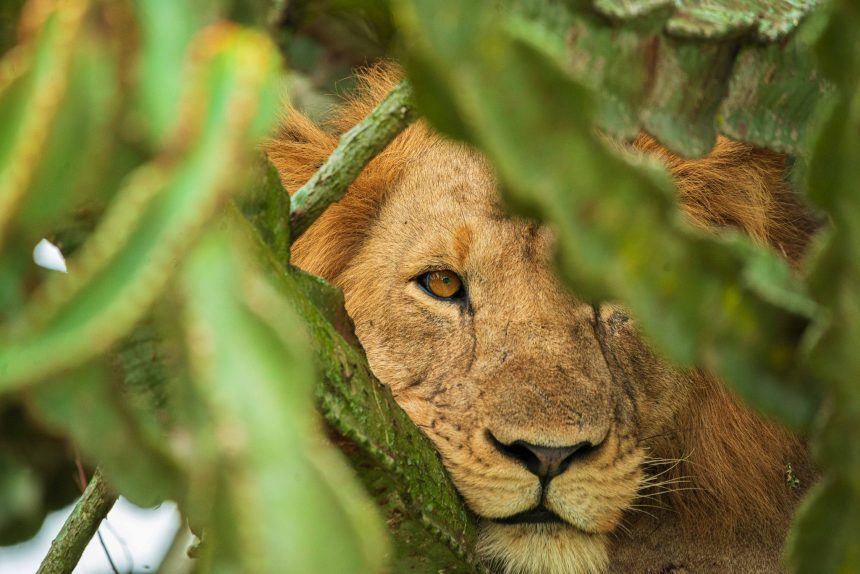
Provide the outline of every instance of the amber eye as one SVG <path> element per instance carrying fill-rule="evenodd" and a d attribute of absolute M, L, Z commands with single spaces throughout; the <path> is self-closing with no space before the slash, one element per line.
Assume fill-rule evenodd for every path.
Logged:
<path fill-rule="evenodd" d="M 418 283 L 430 294 L 438 298 L 447 300 L 454 299 L 461 297 L 463 293 L 463 288 L 462 281 L 458 275 L 452 271 L 448 270 L 442 270 L 425 273 L 417 278 Z"/>

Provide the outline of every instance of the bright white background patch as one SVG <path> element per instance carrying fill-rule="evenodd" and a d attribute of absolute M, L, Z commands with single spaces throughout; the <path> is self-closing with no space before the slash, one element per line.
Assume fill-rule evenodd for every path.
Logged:
<path fill-rule="evenodd" d="M 41 267 L 56 271 L 67 272 L 65 259 L 58 247 L 46 239 L 42 239 L 35 247 L 33 253 L 34 262 Z"/>
<path fill-rule="evenodd" d="M 165 503 L 154 509 L 141 509 L 121 497 L 108 515 L 107 522 L 102 523 L 100 531 L 112 558 L 119 571 L 124 574 L 131 572 L 140 573 L 155 572 L 166 553 L 180 525 L 180 517 L 174 503 Z M 0 573 L 26 574 L 35 572 L 50 547 L 51 542 L 72 510 L 71 505 L 63 509 L 49 514 L 36 537 L 18 545 L 0 548 Z M 84 553 L 73 574 L 111 574 L 111 570 L 98 538 L 94 537 Z"/>

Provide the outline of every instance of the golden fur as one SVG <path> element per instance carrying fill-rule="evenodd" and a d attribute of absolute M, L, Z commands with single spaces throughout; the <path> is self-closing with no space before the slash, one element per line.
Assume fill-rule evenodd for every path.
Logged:
<path fill-rule="evenodd" d="M 420 121 L 406 130 L 364 170 L 342 201 L 332 206 L 293 246 L 293 263 L 340 286 L 375 375 L 391 388 L 398 402 L 434 443 L 467 504 L 486 521 L 478 550 L 502 572 L 542 573 L 624 571 L 619 558 L 662 524 L 672 524 L 672 548 L 692 564 L 701 536 L 725 536 L 731 545 L 764 528 L 771 540 L 780 540 L 799 493 L 787 487 L 783 476 L 788 463 L 806 478 L 806 450 L 798 440 L 743 406 L 710 375 L 675 370 L 648 350 L 621 308 L 611 305 L 593 306 L 574 298 L 559 284 L 549 266 L 553 236 L 546 228 L 506 215 L 497 202 L 492 170 L 481 156 L 464 145 L 443 139 Z M 735 227 L 797 262 L 814 228 L 813 221 L 785 182 L 785 157 L 722 138 L 708 158 L 685 161 L 643 134 L 632 148 L 661 159 L 675 180 L 683 210 L 695 224 L 711 229 Z M 359 93 L 345 103 L 325 130 L 294 111 L 267 150 L 290 194 L 306 182 L 336 146 L 338 136 L 366 115 L 397 81 L 397 70 L 381 67 L 365 72 Z M 550 447 L 586 442 L 596 445 L 545 487 L 519 463 L 501 454 L 492 441 L 509 444 L 519 441 Z M 424 271 L 451 268 L 465 278 L 470 302 L 461 306 L 428 298 L 412 280 Z M 495 521 L 529 509 L 542 499 L 566 524 L 501 524 Z M 633 559 L 637 568 L 663 568 L 659 562 Z M 778 569 L 778 557 L 767 555 L 762 560 Z"/>

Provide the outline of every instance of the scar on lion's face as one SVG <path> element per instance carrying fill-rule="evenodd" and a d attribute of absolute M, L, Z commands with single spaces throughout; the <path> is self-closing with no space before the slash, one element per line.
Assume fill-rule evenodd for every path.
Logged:
<path fill-rule="evenodd" d="M 357 180 L 344 200 L 334 206 L 294 245 L 293 262 L 336 283 L 344 291 L 347 309 L 375 376 L 390 387 L 398 403 L 431 439 L 467 505 L 484 521 L 480 549 L 487 560 L 507 572 L 602 572 L 610 564 L 609 548 L 618 535 L 635 530 L 643 500 L 665 499 L 676 520 L 694 525 L 704 514 L 730 525 L 784 514 L 795 499 L 766 485 L 781 475 L 783 462 L 803 451 L 796 440 L 743 407 L 708 375 L 671 368 L 646 346 L 625 310 L 614 304 L 581 300 L 562 286 L 553 269 L 554 233 L 544 225 L 509 215 L 501 206 L 492 169 L 479 152 L 437 136 L 420 122 L 401 135 Z M 707 228 L 735 227 L 797 258 L 813 225 L 782 182 L 782 158 L 724 139 L 705 160 L 681 160 L 643 135 L 632 148 L 656 156 L 668 166 L 680 188 L 682 208 L 694 224 Z M 334 146 L 336 138 L 297 115 L 268 150 L 292 192 L 309 177 Z M 347 103 L 333 128 L 341 132 L 361 118 L 397 78 L 386 70 L 370 73 L 364 96 Z M 737 464 L 746 472 L 742 485 L 737 479 Z"/>

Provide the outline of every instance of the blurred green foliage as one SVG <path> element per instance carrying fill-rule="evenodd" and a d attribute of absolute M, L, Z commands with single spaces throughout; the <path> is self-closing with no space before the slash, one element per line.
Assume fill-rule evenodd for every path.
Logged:
<path fill-rule="evenodd" d="M 339 293 L 320 280 L 289 268 L 289 199 L 254 147 L 274 126 L 284 92 L 281 48 L 297 103 L 321 118 L 330 100 L 318 94 L 355 67 L 391 53 L 402 55 L 422 111 L 439 130 L 479 147 L 497 167 L 511 209 L 550 222 L 559 234 L 558 271 L 578 293 L 627 303 L 660 350 L 681 364 L 712 369 L 755 406 L 811 437 L 824 476 L 801 509 L 787 552 L 797 572 L 842 572 L 860 569 L 860 448 L 850 438 L 860 436 L 860 357 L 860 207 L 852 172 L 859 159 L 860 11 L 846 0 L 804 19 L 813 3 L 730 2 L 495 0 L 440 4 L 434 0 L 296 1 L 31 0 L 4 4 L 0 17 L 0 387 L 0 543 L 30 537 L 46 512 L 74 496 L 72 443 L 87 466 L 99 465 L 120 493 L 143 506 L 176 499 L 195 531 L 203 536 L 200 571 L 273 572 L 288 564 L 299 572 L 447 572 L 473 572 L 474 526 L 429 444 L 373 376 L 354 341 Z M 808 196 L 828 218 L 814 255 L 795 273 L 776 255 L 738 236 L 708 237 L 682 223 L 666 173 L 613 153 L 593 134 L 595 125 L 622 139 L 646 129 L 680 154 L 706 154 L 719 132 L 809 160 Z M 69 257 L 67 276 L 34 266 L 31 250 L 45 236 Z"/>
<path fill-rule="evenodd" d="M 755 405 L 797 427 L 808 423 L 817 402 L 796 366 L 801 357 L 791 351 L 799 345 L 803 326 L 816 318 L 816 307 L 777 254 L 757 249 L 741 236 L 709 237 L 695 230 L 680 217 L 671 183 L 661 170 L 634 165 L 599 143 L 590 130 L 597 106 L 588 90 L 570 77 L 525 34 L 511 32 L 489 3 L 483 11 L 463 5 L 454 17 L 437 18 L 433 1 L 398 1 L 398 19 L 413 41 L 411 66 L 418 96 L 446 103 L 444 115 L 427 106 L 426 113 L 441 129 L 475 143 L 493 159 L 505 184 L 506 198 L 515 209 L 554 223 L 560 237 L 558 269 L 576 292 L 593 300 L 618 299 L 628 304 L 653 340 L 668 357 L 681 364 L 702 366 L 723 376 Z M 694 121 L 686 129 L 699 130 Z"/>
<path fill-rule="evenodd" d="M 514 26 L 491 0 L 448 7 L 443 15 L 431 0 L 394 0 L 395 22 L 408 41 L 407 62 L 423 112 L 441 130 L 476 145 L 491 158 L 501 177 L 504 196 L 513 210 L 553 223 L 559 237 L 558 270 L 576 292 L 597 300 L 620 300 L 631 308 L 652 342 L 679 364 L 703 367 L 718 374 L 751 404 L 811 437 L 824 478 L 806 502 L 794 526 L 787 551 L 791 569 L 798 572 L 852 572 L 860 568 L 860 450 L 852 439 L 860 429 L 860 371 L 856 351 L 860 338 L 858 196 L 852 171 L 858 149 L 858 6 L 838 1 L 785 40 L 812 4 L 796 3 L 762 11 L 756 2 L 730 2 L 699 9 L 698 3 L 606 2 L 572 6 L 541 0 L 521 3 Z M 644 128 L 682 155 L 699 156 L 711 149 L 718 131 L 762 145 L 811 157 L 807 196 L 828 216 L 815 252 L 795 273 L 776 255 L 738 236 L 707 237 L 684 224 L 665 174 L 650 165 L 633 165 L 594 136 L 593 124 L 627 138 Z M 777 39 L 779 43 L 763 45 L 754 42 Z"/>
<path fill-rule="evenodd" d="M 431 446 L 371 374 L 355 340 L 339 294 L 322 281 L 288 267 L 290 200 L 256 146 L 274 127 L 286 93 L 281 57 L 265 30 L 282 21 L 276 5 L 265 2 L 57 1 L 31 0 L 18 17 L 15 47 L 5 53 L 0 80 L 0 420 L 4 432 L 0 447 L 0 534 L 5 544 L 32 536 L 45 514 L 75 496 L 76 458 L 89 468 L 98 464 L 117 491 L 142 506 L 176 499 L 194 531 L 203 538 L 198 564 L 200 571 L 273 572 L 286 563 L 303 572 L 376 572 L 393 563 L 403 572 L 470 571 L 473 526 Z M 33 247 L 43 236 L 56 243 L 68 258 L 68 275 L 34 266 Z M 380 516 L 362 483 L 380 503 L 397 541 L 392 552 Z M 361 474 L 359 480 L 330 440 L 333 436 Z M 254 25 L 256 30 L 218 19 L 225 16 Z M 315 399 L 327 422 L 323 423 L 313 408 Z"/>
<path fill-rule="evenodd" d="M 326 442 L 312 408 L 313 360 L 296 315 L 249 259 L 250 247 L 222 225 L 210 225 L 228 198 L 248 183 L 256 142 L 272 129 L 282 98 L 278 52 L 264 34 L 210 19 L 218 12 L 180 3 L 30 2 L 21 18 L 20 41 L 3 67 L 0 178 L 3 304 L 0 388 L 6 395 L 23 392 L 31 413 L 72 438 L 88 461 L 100 463 L 120 493 L 141 504 L 153 504 L 168 498 L 179 500 L 192 523 L 206 535 L 202 563 L 205 571 L 271 572 L 286 562 L 314 572 L 379 571 L 386 549 L 382 525 L 339 454 Z M 35 240 L 67 225 L 64 219 L 78 208 L 92 214 L 92 230 L 70 260 L 68 276 L 37 268 L 29 261 Z M 40 491 L 20 465 L 3 463 L 4 495 L 16 501 L 2 512 L 38 518 Z M 142 321 L 157 299 L 164 298 L 156 320 L 172 313 L 184 320 L 168 328 L 173 345 L 156 344 L 150 334 L 154 320 Z M 328 551 L 331 536 L 341 539 L 337 552 Z M 169 366 L 156 354 L 169 348 Z M 123 41 L 135 35 L 136 46 Z"/>

